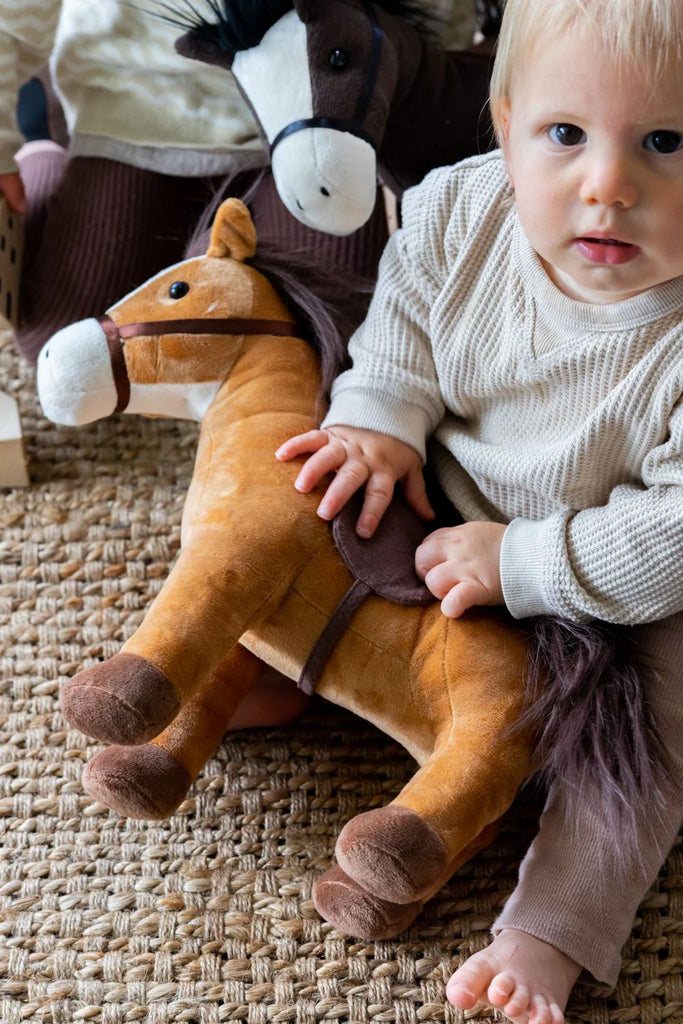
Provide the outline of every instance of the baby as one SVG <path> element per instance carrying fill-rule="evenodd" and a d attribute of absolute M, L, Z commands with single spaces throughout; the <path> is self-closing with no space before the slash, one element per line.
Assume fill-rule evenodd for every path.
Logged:
<path fill-rule="evenodd" d="M 358 488 L 366 486 L 357 532 L 371 536 L 399 482 L 410 505 L 425 518 L 432 515 L 421 472 L 427 451 L 446 494 L 467 522 L 431 533 L 416 552 L 416 569 L 447 614 L 456 618 L 472 606 L 505 604 L 514 618 L 550 614 L 580 622 L 596 619 L 631 625 L 641 650 L 655 665 L 648 694 L 673 782 L 646 820 L 639 820 L 634 848 L 616 850 L 601 807 L 586 797 L 570 822 L 562 778 L 550 787 L 538 834 L 523 862 L 517 887 L 494 925 L 493 943 L 461 966 L 448 982 L 448 1000 L 463 1011 L 487 1000 L 517 1024 L 561 1024 L 570 991 L 579 977 L 614 986 L 635 912 L 677 834 L 683 813 L 683 434 L 683 6 L 679 0 L 507 0 L 492 83 L 491 108 L 501 150 L 432 173 L 403 199 L 403 225 L 387 245 L 369 315 L 350 343 L 353 367 L 338 378 L 323 428 L 288 440 L 277 453 L 281 460 L 307 455 L 296 487 L 307 493 L 331 473 L 318 513 L 331 519 Z"/>

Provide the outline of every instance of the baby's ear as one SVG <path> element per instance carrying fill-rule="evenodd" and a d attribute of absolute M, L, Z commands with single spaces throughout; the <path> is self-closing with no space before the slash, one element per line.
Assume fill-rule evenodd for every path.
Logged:
<path fill-rule="evenodd" d="M 206 255 L 212 257 L 229 257 L 238 261 L 242 261 L 255 255 L 257 243 L 256 231 L 249 210 L 239 199 L 229 198 L 220 205 L 216 214 Z"/>
<path fill-rule="evenodd" d="M 511 156 L 509 145 L 509 138 L 511 114 L 511 104 L 508 97 L 503 97 L 492 109 L 492 116 L 498 142 L 502 150 L 510 183 L 514 187 Z"/>
<path fill-rule="evenodd" d="M 498 140 L 503 147 L 508 141 L 511 112 L 511 105 L 509 97 L 504 97 L 492 106 L 491 113 Z"/>

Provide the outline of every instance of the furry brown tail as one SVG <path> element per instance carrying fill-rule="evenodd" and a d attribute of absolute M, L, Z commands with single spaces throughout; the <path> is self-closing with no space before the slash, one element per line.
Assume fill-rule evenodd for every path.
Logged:
<path fill-rule="evenodd" d="M 580 625 L 556 617 L 539 617 L 530 621 L 527 707 L 517 727 L 531 730 L 537 743 L 537 773 L 547 785 L 560 779 L 567 793 L 568 815 L 573 819 L 578 802 L 588 800 L 603 808 L 606 828 L 623 851 L 632 850 L 637 841 L 637 825 L 646 811 L 651 821 L 653 809 L 660 804 L 669 779 L 662 746 L 647 697 L 647 683 L 656 671 L 641 656 L 632 632 L 628 627 L 596 622 Z"/>

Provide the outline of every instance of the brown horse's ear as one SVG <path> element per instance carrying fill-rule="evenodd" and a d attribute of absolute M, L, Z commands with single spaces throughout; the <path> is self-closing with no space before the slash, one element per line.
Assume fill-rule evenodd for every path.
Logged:
<path fill-rule="evenodd" d="M 309 21 L 316 6 L 315 0 L 294 0 L 293 6 L 299 18 L 303 23 L 307 23 Z"/>
<path fill-rule="evenodd" d="M 235 54 L 230 50 L 223 49 L 217 39 L 203 38 L 197 31 L 190 30 L 176 40 L 175 45 L 176 52 L 181 55 L 204 63 L 217 65 L 229 70 L 232 66 Z"/>
<path fill-rule="evenodd" d="M 239 199 L 229 198 L 220 205 L 216 214 L 206 255 L 213 257 L 229 257 L 240 262 L 255 255 L 257 243 L 256 231 L 249 210 Z"/>

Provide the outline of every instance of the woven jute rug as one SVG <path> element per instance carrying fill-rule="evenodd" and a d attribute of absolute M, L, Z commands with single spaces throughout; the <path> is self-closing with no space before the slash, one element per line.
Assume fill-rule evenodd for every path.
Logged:
<path fill-rule="evenodd" d="M 65 724 L 58 707 L 59 686 L 85 662 L 113 655 L 137 626 L 166 575 L 178 549 L 180 517 L 196 446 L 196 426 L 124 416 L 79 429 L 59 429 L 44 420 L 36 402 L 33 371 L 21 366 L 5 336 L 0 342 L 0 387 L 19 398 L 32 485 L 0 494 L 0 1021 L 108 1024 L 243 1021 L 252 1024 L 311 1024 L 318 1021 L 410 1024 L 463 1019 L 444 1000 L 445 982 L 455 964 L 487 943 L 489 926 L 514 884 L 519 861 L 533 833 L 536 808 L 529 797 L 516 802 L 494 844 L 458 872 L 407 932 L 394 941 L 363 943 L 337 932 L 319 918 L 310 899 L 313 879 L 330 865 L 336 836 L 351 815 L 387 803 L 415 769 L 408 754 L 373 728 L 319 700 L 293 726 L 229 734 L 176 814 L 159 824 L 121 819 L 85 796 L 80 785 L 81 768 L 98 747 Z M 578 993 L 569 1006 L 570 1021 L 623 1024 L 683 1021 L 683 856 L 678 845 L 638 913 L 615 994 Z M 498 1019 L 492 1011 L 469 1015 L 471 1019 Z"/>

